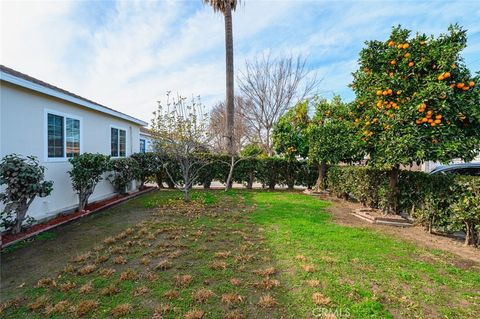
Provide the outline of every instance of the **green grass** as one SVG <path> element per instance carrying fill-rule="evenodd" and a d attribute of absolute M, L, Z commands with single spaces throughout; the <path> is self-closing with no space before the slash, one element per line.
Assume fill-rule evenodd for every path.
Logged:
<path fill-rule="evenodd" d="M 82 301 L 95 300 L 100 303 L 84 317 L 110 318 L 112 310 L 120 304 L 130 303 L 132 310 L 125 318 L 151 318 L 158 307 L 168 305 L 172 310 L 161 314 L 165 318 L 183 318 L 191 309 L 200 309 L 205 312 L 204 318 L 222 318 L 229 312 L 238 311 L 248 318 L 293 318 L 320 317 L 321 313 L 334 313 L 339 318 L 475 318 L 480 311 L 480 274 L 472 270 L 456 268 L 452 262 L 453 256 L 444 252 L 424 249 L 371 230 L 341 226 L 333 223 L 327 211 L 328 203 L 298 193 L 241 191 L 192 191 L 192 203 L 183 203 L 180 192 L 163 190 L 146 194 L 102 213 L 96 218 L 82 220 L 84 227 L 97 227 L 99 219 L 105 225 L 120 223 L 115 213 L 127 210 L 131 215 L 142 211 L 145 217 L 135 224 L 118 228 L 104 237 L 121 235 L 129 226 L 133 231 L 127 236 L 120 236 L 111 245 L 98 240 L 74 254 L 91 253 L 84 261 L 74 261 L 46 250 L 51 259 L 66 258 L 54 273 L 38 273 L 38 277 L 50 277 L 56 281 L 56 287 L 36 287 L 35 283 L 30 283 L 21 288 L 16 288 L 15 293 L 20 299 L 2 311 L 0 316 L 8 318 L 72 318 Z M 195 301 L 192 294 L 200 288 L 210 289 L 214 294 L 205 304 Z M 270 294 L 278 303 L 271 309 L 262 308 L 258 303 L 265 294 Z M 68 301 L 69 308 L 56 313 L 46 314 L 46 310 L 60 301 Z M 226 304 L 221 297 L 229 293 L 239 294 L 243 299 L 237 304 Z M 192 282 L 183 288 L 176 284 L 176 275 L 192 275 Z M 48 296 L 47 303 L 36 311 L 28 308 L 40 296 Z M 316 306 L 311 298 L 316 292 L 331 300 L 322 306 Z M 171 260 L 171 269 L 156 270 L 154 266 L 164 259 Z M 121 281 L 121 273 L 129 268 L 139 277 Z M 266 279 L 279 281 L 280 286 L 271 288 L 257 285 Z M 102 295 L 102 290 L 113 284 L 120 290 L 110 296 Z M 97 265 L 91 274 L 80 275 L 79 270 L 87 265 Z M 67 237 L 48 234 L 41 237 L 53 243 L 60 238 L 65 241 Z M 257 272 L 272 266 L 277 272 L 266 277 Z M 107 267 L 117 271 L 107 279 L 99 273 Z M 165 292 L 173 289 L 179 291 L 179 296 L 172 299 L 165 298 Z M 61 291 L 60 287 L 67 282 L 74 282 L 76 287 L 68 291 Z M 120 254 L 128 261 L 124 266 L 112 262 Z M 78 287 L 91 283 L 92 292 L 81 293 Z M 227 269 L 212 269 L 214 261 L 224 262 Z M 29 247 L 21 247 L 7 255 L 13 257 Z M 318 280 L 318 287 L 309 287 L 306 280 Z M 148 290 L 140 296 L 133 293 L 143 286 Z M 240 279 L 241 285 L 235 286 L 229 281 L 233 278 Z M 61 272 L 66 264 L 73 268 L 73 272 Z M 220 252 L 230 252 L 224 259 L 215 255 Z M 109 256 L 108 260 L 99 263 L 97 256 Z M 304 265 L 313 266 L 310 272 L 305 271 Z M 146 257 L 150 260 L 146 265 L 140 261 Z"/>
<path fill-rule="evenodd" d="M 251 218 L 258 224 L 266 229 L 267 238 L 276 259 L 284 269 L 289 269 L 284 277 L 292 289 L 284 302 L 301 306 L 292 307 L 298 317 L 311 313 L 313 305 L 308 302 L 315 289 L 304 288 L 304 279 L 318 279 L 321 283 L 321 292 L 332 299 L 331 310 L 349 312 L 354 318 L 390 318 L 394 313 L 396 317 L 467 318 L 475 318 L 480 312 L 480 274 L 475 271 L 463 270 L 456 267 L 449 262 L 454 257 L 447 254 L 420 248 L 414 245 L 370 230 L 340 226 L 331 222 L 330 217 L 325 211 L 328 204 L 311 197 L 296 194 L 263 192 L 254 194 L 254 199 L 258 206 Z M 299 267 L 301 263 L 294 258 L 298 254 L 306 256 L 309 262 L 318 270 L 310 274 L 301 271 Z"/>

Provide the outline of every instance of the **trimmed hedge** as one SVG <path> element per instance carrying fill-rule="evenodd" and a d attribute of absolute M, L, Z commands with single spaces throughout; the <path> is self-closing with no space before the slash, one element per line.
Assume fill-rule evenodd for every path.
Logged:
<path fill-rule="evenodd" d="M 444 232 L 464 231 L 466 235 L 465 244 L 480 245 L 480 177 L 472 176 L 459 176 L 444 174 L 431 175 L 423 172 L 400 171 L 398 184 L 401 211 L 408 213 L 413 217 L 430 232 L 434 230 Z M 387 171 L 368 167 L 351 166 L 331 167 L 327 174 L 327 188 L 337 196 L 345 199 L 356 200 L 369 207 L 382 209 L 386 209 L 388 198 L 388 176 Z"/>

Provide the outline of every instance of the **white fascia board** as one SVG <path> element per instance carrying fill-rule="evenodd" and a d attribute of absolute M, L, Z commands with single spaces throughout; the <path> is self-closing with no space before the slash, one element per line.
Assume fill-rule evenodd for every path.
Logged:
<path fill-rule="evenodd" d="M 63 93 L 52 89 L 29 81 L 21 78 L 16 77 L 10 74 L 0 71 L 0 79 L 7 82 L 41 93 L 61 99 L 87 108 L 107 114 L 135 123 L 139 125 L 144 126 L 149 124 L 141 120 L 125 114 L 107 108 Z"/>

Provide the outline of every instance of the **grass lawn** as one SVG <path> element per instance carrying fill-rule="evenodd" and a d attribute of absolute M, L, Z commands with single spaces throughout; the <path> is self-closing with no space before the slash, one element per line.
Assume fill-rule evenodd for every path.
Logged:
<path fill-rule="evenodd" d="M 73 258 L 65 258 L 59 253 L 48 256 L 58 263 L 57 271 L 46 273 L 31 271 L 17 276 L 29 278 L 36 272 L 38 278 L 21 286 L 2 290 L 2 299 L 8 296 L 0 316 L 8 318 L 69 318 L 79 316 L 99 318 L 121 317 L 134 318 L 425 318 L 477 318 L 480 313 L 480 273 L 474 269 L 462 269 L 455 266 L 454 256 L 443 252 L 424 249 L 371 230 L 335 225 L 326 211 L 328 203 L 298 193 L 233 191 L 229 193 L 218 191 L 195 191 L 192 203 L 184 204 L 176 192 L 158 191 L 143 196 L 99 215 L 111 216 L 107 224 L 115 222 L 115 211 L 127 207 L 129 213 L 143 216 L 132 225 L 117 229 L 112 234 L 106 229 L 102 240 L 88 241 L 81 251 L 75 251 Z M 13 259 L 35 241 L 1 256 Z M 93 219 L 85 221 L 83 227 L 96 225 Z M 50 241 L 69 238 L 58 235 Z"/>

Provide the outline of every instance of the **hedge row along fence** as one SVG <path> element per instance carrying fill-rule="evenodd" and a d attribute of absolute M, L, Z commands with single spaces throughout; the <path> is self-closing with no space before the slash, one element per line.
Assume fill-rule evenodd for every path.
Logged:
<path fill-rule="evenodd" d="M 401 211 L 408 213 L 424 226 L 427 231 L 431 232 L 436 231 L 449 233 L 457 231 L 464 231 L 466 235 L 465 240 L 466 245 L 480 245 L 480 177 L 436 174 L 432 175 L 421 172 L 399 171 L 399 199 Z M 388 171 L 366 167 L 345 166 L 347 167 L 331 167 L 327 174 L 327 188 L 337 196 L 347 200 L 355 200 L 370 208 L 386 209 L 388 204 Z"/>

